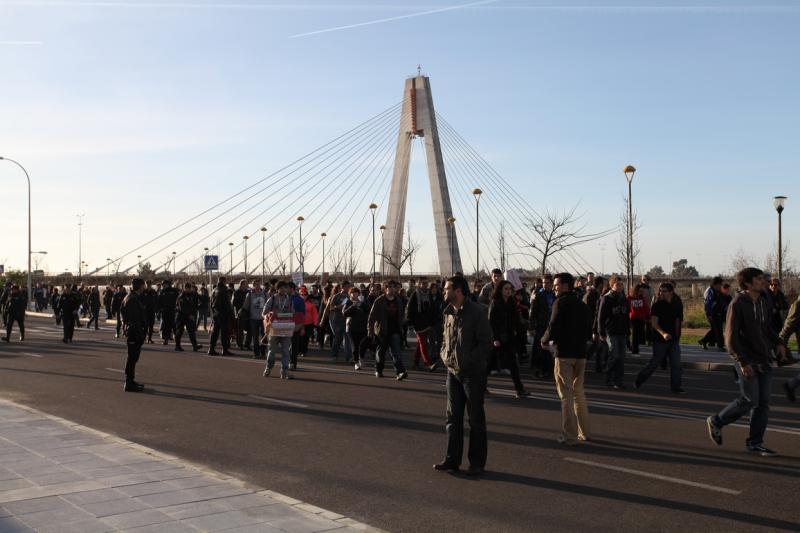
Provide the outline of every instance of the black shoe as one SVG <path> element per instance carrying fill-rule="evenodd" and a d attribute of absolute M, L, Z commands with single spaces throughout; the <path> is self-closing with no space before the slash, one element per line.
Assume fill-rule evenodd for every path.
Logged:
<path fill-rule="evenodd" d="M 762 444 L 752 445 L 754 444 L 747 444 L 746 451 L 749 453 L 757 454 L 764 457 L 770 457 L 778 455 L 777 452 L 766 447 Z"/>
<path fill-rule="evenodd" d="M 148 338 L 147 341 L 148 344 L 154 344 L 154 340 L 153 342 L 152 338 Z"/>
<path fill-rule="evenodd" d="M 459 472 L 459 466 L 454 464 L 447 461 L 443 461 L 443 462 L 433 465 L 433 468 L 438 471 L 455 472 Z"/>
<path fill-rule="evenodd" d="M 251 350 L 251 346 L 249 345 L 245 345 L 243 349 L 247 351 L 250 351 Z"/>
<path fill-rule="evenodd" d="M 640 390 L 641 387 L 643 383 L 639 379 L 638 377 L 637 377 L 634 383 L 634 387 L 637 391 Z"/>
<path fill-rule="evenodd" d="M 376 370 L 375 375 L 377 378 L 382 378 L 384 377 L 382 371 L 377 371 Z"/>
<path fill-rule="evenodd" d="M 184 350 L 181 346 L 177 345 L 176 345 L 174 349 L 174 351 L 181 352 L 185 351 Z"/>
<path fill-rule="evenodd" d="M 708 346 L 707 343 L 702 340 L 699 340 L 698 343 L 702 346 L 703 350 L 708 350 Z"/>
<path fill-rule="evenodd" d="M 405 379 L 408 375 L 406 371 L 400 372 L 402 373 L 397 374 L 396 379 L 397 381 L 401 381 Z"/>
<path fill-rule="evenodd" d="M 468 476 L 476 476 L 480 475 L 484 472 L 484 468 L 476 466 L 470 465 L 466 472 L 467 477 Z"/>
<path fill-rule="evenodd" d="M 787 399 L 791 402 L 795 402 L 796 400 L 796 396 L 794 388 L 790 386 L 788 382 L 784 382 L 782 386 L 786 395 Z"/>
<path fill-rule="evenodd" d="M 236 355 L 232 352 L 228 350 L 223 350 L 222 355 L 225 356 L 233 356 Z"/>
<path fill-rule="evenodd" d="M 144 390 L 144 386 L 134 381 L 130 381 L 132 382 L 126 382 L 124 386 L 124 391 L 129 392 L 141 392 Z"/>
<path fill-rule="evenodd" d="M 520 391 L 516 391 L 515 396 L 517 399 L 521 399 L 525 398 L 530 397 L 530 393 L 524 390 Z"/>
<path fill-rule="evenodd" d="M 220 354 L 213 348 L 211 348 L 207 351 L 207 355 L 212 356 L 217 356 Z"/>
<path fill-rule="evenodd" d="M 195 344 L 197 345 L 193 346 L 193 351 L 196 352 L 201 350 L 203 346 L 200 344 Z"/>
<path fill-rule="evenodd" d="M 169 339 L 164 339 L 162 342 L 163 345 L 167 345 L 169 343 Z"/>
<path fill-rule="evenodd" d="M 435 362 L 428 367 L 429 372 L 433 372 L 440 367 L 438 362 Z"/>
<path fill-rule="evenodd" d="M 671 389 L 671 392 L 675 394 L 681 395 L 685 395 L 688 394 L 686 390 L 682 388 L 674 388 L 676 389 Z"/>
<path fill-rule="evenodd" d="M 9 343 L 7 342 L 11 342 L 10 341 L 9 337 L 5 336 L 7 337 L 2 337 L 2 339 L 3 341 Z"/>

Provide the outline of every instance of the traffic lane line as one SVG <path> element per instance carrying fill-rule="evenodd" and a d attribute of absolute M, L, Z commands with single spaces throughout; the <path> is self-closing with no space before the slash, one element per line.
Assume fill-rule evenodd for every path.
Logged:
<path fill-rule="evenodd" d="M 571 457 L 565 457 L 564 460 L 568 462 L 590 466 L 638 476 L 681 485 L 688 486 L 735 496 L 740 495 L 741 491 L 726 488 L 663 475 L 612 465 L 605 464 Z"/>
<path fill-rule="evenodd" d="M 23 352 L 23 356 L 24 355 L 37 358 L 43 358 L 43 355 L 38 354 L 34 353 L 27 352 Z"/>
<path fill-rule="evenodd" d="M 267 397 L 258 395 L 250 394 L 248 397 L 272 403 L 294 407 L 306 409 L 310 408 L 308 405 L 272 398 Z"/>

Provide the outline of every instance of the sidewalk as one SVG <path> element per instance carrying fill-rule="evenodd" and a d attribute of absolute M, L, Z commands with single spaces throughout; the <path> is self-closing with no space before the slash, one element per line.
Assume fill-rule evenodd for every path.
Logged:
<path fill-rule="evenodd" d="M 210 471 L 133 443 L 0 399 L 0 532 L 89 533 L 116 531 L 172 533 L 206 531 L 226 531 L 230 533 L 261 532 L 380 531 L 345 517 L 271 491 L 249 486 L 239 480 Z"/>

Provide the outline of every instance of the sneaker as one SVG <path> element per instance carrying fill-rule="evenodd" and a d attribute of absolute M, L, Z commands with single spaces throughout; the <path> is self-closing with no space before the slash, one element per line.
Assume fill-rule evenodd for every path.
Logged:
<path fill-rule="evenodd" d="M 375 373 L 375 377 L 379 378 L 383 378 L 384 377 L 382 371 L 376 371 Z"/>
<path fill-rule="evenodd" d="M 709 436 L 714 443 L 721 446 L 723 442 L 722 437 L 722 431 L 720 427 L 715 424 L 713 416 L 709 416 L 706 421 L 708 429 Z"/>
<path fill-rule="evenodd" d="M 747 444 L 746 449 L 748 453 L 752 453 L 757 454 L 764 457 L 769 457 L 776 456 L 777 452 L 766 447 L 762 444 Z"/>
<path fill-rule="evenodd" d="M 618 390 L 625 390 L 625 386 L 622 384 L 615 384 L 614 386 L 613 384 L 613 389 Z"/>
<path fill-rule="evenodd" d="M 437 362 L 433 362 L 428 368 L 429 372 L 433 372 L 439 368 L 439 363 Z"/>
<path fill-rule="evenodd" d="M 396 376 L 396 379 L 397 381 L 401 381 L 405 379 L 408 375 L 406 371 L 403 371 Z"/>
<path fill-rule="evenodd" d="M 557 439 L 556 439 L 559 444 L 570 446 L 574 446 L 578 444 L 577 440 L 568 439 L 563 435 L 558 435 Z"/>
<path fill-rule="evenodd" d="M 522 390 L 523 391 L 518 391 L 515 393 L 515 397 L 518 399 L 522 399 L 526 398 L 530 396 L 530 393 L 526 391 Z"/>
<path fill-rule="evenodd" d="M 356 371 L 361 370 L 362 367 L 360 361 L 358 361 L 354 364 L 354 368 Z"/>
<path fill-rule="evenodd" d="M 271 372 L 271 368 L 268 368 L 264 370 L 262 374 L 265 378 L 270 376 Z"/>
<path fill-rule="evenodd" d="M 796 396 L 794 388 L 790 386 L 788 382 L 784 382 L 782 386 L 786 395 L 787 399 L 791 402 L 795 402 L 796 400 Z"/>

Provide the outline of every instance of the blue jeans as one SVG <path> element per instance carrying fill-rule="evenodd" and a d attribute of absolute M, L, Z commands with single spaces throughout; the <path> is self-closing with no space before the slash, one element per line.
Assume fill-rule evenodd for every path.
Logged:
<path fill-rule="evenodd" d="M 282 359 L 281 358 L 282 369 L 288 371 L 290 360 L 292 337 L 281 337 L 271 336 L 269 340 L 269 347 L 266 365 L 266 369 L 271 369 L 275 363 L 275 356 L 277 351 L 280 351 Z"/>
<path fill-rule="evenodd" d="M 753 445 L 763 444 L 763 438 L 768 422 L 770 390 L 771 390 L 772 370 L 768 367 L 762 371 L 754 368 L 754 376 L 747 380 L 743 375 L 738 363 L 735 368 L 739 378 L 738 384 L 740 391 L 740 396 L 721 411 L 713 419 L 714 424 L 720 427 L 733 423 L 750 411 L 750 433 L 746 443 Z"/>
<path fill-rule="evenodd" d="M 645 382 L 661 364 L 665 357 L 668 357 L 671 365 L 670 378 L 671 390 L 677 390 L 681 388 L 682 380 L 681 355 L 679 342 L 674 339 L 667 342 L 654 341 L 653 346 L 653 354 L 649 362 L 639 373 L 635 381 L 640 384 Z"/>
<path fill-rule="evenodd" d="M 379 345 L 376 351 L 376 372 L 382 372 L 385 366 L 386 356 L 386 352 L 390 350 L 393 364 L 396 374 L 400 374 L 406 371 L 404 365 L 402 358 L 401 335 L 398 333 L 379 338 Z"/>
<path fill-rule="evenodd" d="M 609 350 L 606 367 L 606 380 L 608 385 L 615 385 L 622 386 L 624 379 L 624 367 L 627 339 L 627 335 L 608 334 L 607 339 Z"/>

